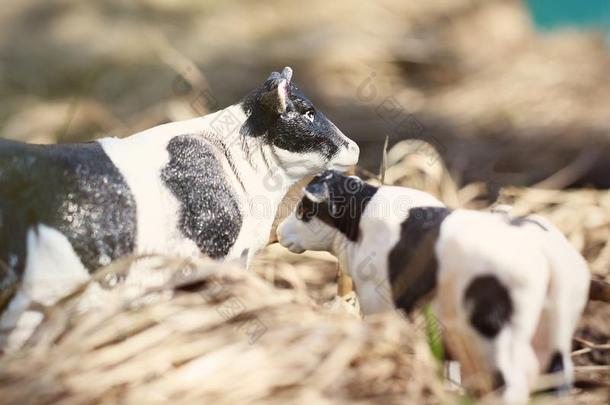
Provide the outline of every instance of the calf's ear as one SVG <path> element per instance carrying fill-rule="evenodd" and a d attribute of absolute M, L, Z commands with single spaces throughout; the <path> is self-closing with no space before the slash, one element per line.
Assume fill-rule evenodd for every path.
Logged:
<path fill-rule="evenodd" d="M 281 79 L 274 81 L 271 89 L 264 93 L 261 98 L 260 102 L 270 111 L 277 114 L 281 114 L 285 113 L 287 109 L 288 99 L 288 80 L 282 77 Z"/>
<path fill-rule="evenodd" d="M 324 182 L 318 182 L 316 183 L 311 183 L 307 185 L 304 189 L 304 193 L 307 198 L 316 203 L 320 203 L 324 202 L 328 200 L 330 196 L 328 185 Z"/>

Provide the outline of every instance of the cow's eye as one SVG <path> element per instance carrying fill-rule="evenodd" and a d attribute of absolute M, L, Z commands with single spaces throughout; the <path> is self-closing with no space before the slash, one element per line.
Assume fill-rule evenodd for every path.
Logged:
<path fill-rule="evenodd" d="M 307 111 L 306 111 L 304 115 L 310 122 L 313 122 L 314 120 L 314 111 L 315 110 L 311 109 Z"/>

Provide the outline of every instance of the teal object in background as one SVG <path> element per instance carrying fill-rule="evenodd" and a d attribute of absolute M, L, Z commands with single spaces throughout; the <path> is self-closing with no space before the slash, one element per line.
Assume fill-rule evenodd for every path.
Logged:
<path fill-rule="evenodd" d="M 600 30 L 606 33 L 606 37 L 610 44 L 610 0 L 526 0 L 525 2 L 532 16 L 533 21 L 537 28 L 541 30 L 551 30 L 569 27 Z"/>

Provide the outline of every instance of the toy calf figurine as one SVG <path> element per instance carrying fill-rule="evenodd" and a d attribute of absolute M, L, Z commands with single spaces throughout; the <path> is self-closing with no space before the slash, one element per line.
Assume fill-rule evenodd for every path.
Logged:
<path fill-rule="evenodd" d="M 429 194 L 407 188 L 386 186 L 376 187 L 365 183 L 356 177 L 346 176 L 333 171 L 327 171 L 313 179 L 304 190 L 305 194 L 294 213 L 278 226 L 278 237 L 281 244 L 294 252 L 322 250 L 331 252 L 353 279 L 364 315 L 397 308 L 410 312 L 427 297 L 432 296 L 433 308 L 444 328 L 444 339 L 452 357 L 461 363 L 462 380 L 467 387 L 478 388 L 479 381 L 488 381 L 503 387 L 503 398 L 507 403 L 524 404 L 540 373 L 559 373 L 563 384 L 571 384 L 573 377 L 573 367 L 570 355 L 572 336 L 587 300 L 590 277 L 586 262 L 555 227 L 540 218 L 514 218 L 505 214 L 464 210 L 450 210 Z"/>

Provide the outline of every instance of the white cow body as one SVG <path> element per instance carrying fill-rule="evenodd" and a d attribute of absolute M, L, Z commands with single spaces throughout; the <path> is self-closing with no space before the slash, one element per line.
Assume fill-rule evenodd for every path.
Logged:
<path fill-rule="evenodd" d="M 221 149 L 215 146 L 219 136 L 213 132 L 211 124 L 219 115 L 228 114 L 245 121 L 245 113 L 239 104 L 212 114 L 184 121 L 171 123 L 152 128 L 123 139 L 105 138 L 98 141 L 130 185 L 138 206 L 136 253 L 141 254 L 161 254 L 169 252 L 187 256 L 197 256 L 202 253 L 195 243 L 181 233 L 178 225 L 180 208 L 178 200 L 162 182 L 160 174 L 169 161 L 167 146 L 171 139 L 184 135 L 197 135 L 209 142 L 222 165 L 221 169 L 235 193 L 242 211 L 245 215 L 239 235 L 225 259 L 240 258 L 245 252 L 250 260 L 266 243 L 279 203 L 288 190 L 301 177 L 288 175 L 278 164 L 269 168 L 265 167 L 262 154 L 272 154 L 268 149 L 247 157 L 240 147 L 232 147 L 233 166 L 240 177 L 241 182 L 237 179 L 229 163 L 225 158 Z M 322 164 L 318 159 L 309 159 L 310 166 L 302 166 L 304 174 Z M 138 157 L 133 156 L 134 149 L 140 151 Z M 229 133 L 229 143 L 233 139 Z"/>

